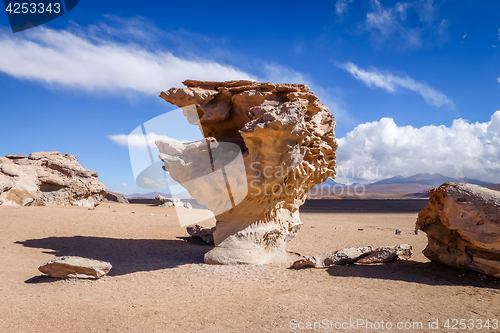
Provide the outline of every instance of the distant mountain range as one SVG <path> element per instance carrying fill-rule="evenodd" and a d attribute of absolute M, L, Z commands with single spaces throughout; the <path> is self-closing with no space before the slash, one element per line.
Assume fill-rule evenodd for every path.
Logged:
<path fill-rule="evenodd" d="M 422 173 L 407 177 L 397 176 L 385 179 L 369 184 L 364 184 L 355 183 L 347 185 L 336 182 L 330 178 L 325 182 L 314 187 L 309 193 L 309 198 L 349 198 L 372 199 L 428 198 L 427 192 L 431 189 L 441 185 L 446 182 L 451 182 L 470 183 L 490 188 L 496 190 L 500 190 L 500 184 L 495 184 L 468 178 L 454 178 L 439 174 Z M 159 195 L 171 198 L 170 194 L 159 192 L 150 192 L 142 194 L 138 193 L 124 195 L 127 199 L 138 198 L 148 198 L 152 199 Z M 176 198 L 185 199 L 191 198 L 187 191 L 175 195 Z"/>
<path fill-rule="evenodd" d="M 495 189 L 495 186 L 500 187 L 500 185 L 496 185 L 475 179 L 465 178 L 454 178 L 439 174 L 422 173 L 407 177 L 397 176 L 385 179 L 369 184 L 358 184 L 356 183 L 348 185 L 342 184 L 329 179 L 324 183 L 316 186 L 310 193 L 309 197 L 314 198 L 324 197 L 351 198 L 378 198 L 382 199 L 417 198 L 428 198 L 427 193 L 430 189 L 441 185 L 446 182 L 470 183 Z"/>
<path fill-rule="evenodd" d="M 128 199 L 137 198 L 145 198 L 154 199 L 156 196 L 161 195 L 165 197 L 173 197 L 171 196 L 173 195 L 160 192 L 151 192 L 147 193 L 142 193 L 124 194 L 124 197 Z M 187 199 L 191 198 L 187 191 L 184 191 L 174 196 L 177 198 L 182 199 Z"/>

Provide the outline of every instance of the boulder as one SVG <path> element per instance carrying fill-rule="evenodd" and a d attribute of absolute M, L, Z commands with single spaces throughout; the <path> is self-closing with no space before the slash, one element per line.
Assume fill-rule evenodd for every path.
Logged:
<path fill-rule="evenodd" d="M 188 209 L 192 209 L 192 207 L 190 203 L 185 203 L 180 200 L 182 199 L 174 198 L 170 198 L 160 195 L 159 195 L 154 198 L 154 203 L 156 206 L 163 207 L 183 207 Z"/>
<path fill-rule="evenodd" d="M 213 234 L 216 228 L 217 227 L 211 227 L 213 228 L 206 227 L 199 225 L 194 225 L 192 226 L 188 226 L 186 229 L 189 235 L 200 238 L 201 239 L 208 244 L 213 245 L 214 245 L 214 241 Z"/>
<path fill-rule="evenodd" d="M 419 212 L 416 227 L 427 234 L 428 244 L 423 252 L 426 257 L 433 261 L 464 269 L 472 270 L 489 275 L 500 278 L 500 192 L 488 189 L 477 185 L 458 183 L 446 183 L 428 192 L 430 197 L 427 205 Z"/>
<path fill-rule="evenodd" d="M 93 207 L 99 204 L 106 194 L 106 188 L 97 178 L 97 173 L 82 167 L 74 155 L 55 152 L 36 152 L 28 156 L 18 155 L 8 155 L 0 158 L 0 204 L 9 205 L 30 206 L 66 205 Z"/>
<path fill-rule="evenodd" d="M 212 82 L 188 80 L 183 83 L 188 88 L 175 88 L 162 92 L 160 96 L 168 102 L 183 108 L 187 121 L 202 128 L 205 140 L 188 143 L 157 141 L 161 159 L 165 164 L 164 168 L 175 181 L 182 185 L 197 202 L 209 208 L 216 217 L 217 225 L 214 235 L 215 248 L 205 255 L 205 262 L 211 264 L 260 264 L 286 260 L 286 244 L 301 227 L 299 208 L 304 202 L 310 189 L 336 174 L 336 156 L 337 142 L 334 135 L 335 121 L 329 110 L 305 84 L 279 84 L 244 81 Z"/>
<path fill-rule="evenodd" d="M 296 261 L 292 266 L 292 268 L 303 268 L 308 267 L 321 268 L 328 267 L 336 265 L 343 265 L 350 264 L 356 262 L 360 259 L 372 253 L 373 249 L 370 245 L 365 247 L 355 247 L 347 248 L 332 252 L 318 255 Z"/>
<path fill-rule="evenodd" d="M 376 249 L 371 253 L 367 256 L 357 261 L 357 263 L 364 264 L 383 263 L 400 260 L 409 260 L 413 254 L 412 247 L 406 243 L 401 245 L 384 247 L 380 247 Z"/>
<path fill-rule="evenodd" d="M 114 192 L 107 192 L 105 198 L 106 199 L 110 201 L 118 202 L 119 203 L 130 204 L 130 203 L 122 194 Z"/>
<path fill-rule="evenodd" d="M 108 262 L 73 256 L 63 256 L 61 257 L 57 257 L 44 264 L 38 268 L 41 272 L 55 278 L 70 278 L 93 279 L 97 279 L 107 274 L 113 266 Z"/>

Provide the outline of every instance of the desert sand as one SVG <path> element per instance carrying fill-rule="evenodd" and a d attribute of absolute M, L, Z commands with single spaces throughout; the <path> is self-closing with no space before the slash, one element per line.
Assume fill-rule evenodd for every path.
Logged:
<path fill-rule="evenodd" d="M 269 265 L 214 266 L 203 264 L 203 255 L 212 248 L 198 239 L 192 239 L 177 222 L 174 208 L 163 208 L 140 204 L 124 204 L 104 202 L 94 210 L 80 207 L 14 207 L 0 206 L 0 249 L 1 253 L 0 284 L 0 332 L 280 332 L 313 331 L 306 325 L 321 322 L 323 326 L 315 331 L 362 332 L 498 332 L 500 329 L 448 329 L 443 327 L 447 319 L 500 319 L 500 280 L 472 272 L 458 270 L 430 262 L 421 253 L 427 243 L 426 235 L 413 233 L 417 213 L 320 213 L 308 212 L 300 214 L 304 226 L 290 242 L 287 249 L 310 255 L 333 251 L 346 247 L 370 245 L 374 247 L 407 243 L 413 246 L 415 256 L 410 260 L 384 264 L 337 266 L 326 269 L 291 270 L 287 268 L 295 258 L 291 254 L 289 263 Z M 55 279 L 41 275 L 37 268 L 46 261 L 60 255 L 73 255 L 112 262 L 113 267 L 108 275 L 98 280 Z M 360 319 L 380 324 L 390 322 L 393 330 L 361 327 L 342 329 L 340 325 Z M 414 325 L 415 329 L 396 329 L 397 322 Z M 438 329 L 428 329 L 429 321 L 440 323 Z M 395 235 L 395 228 L 402 229 L 402 235 Z"/>

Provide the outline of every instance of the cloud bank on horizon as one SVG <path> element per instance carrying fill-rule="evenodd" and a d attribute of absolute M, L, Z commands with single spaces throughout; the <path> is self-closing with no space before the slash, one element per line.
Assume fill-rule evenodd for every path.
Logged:
<path fill-rule="evenodd" d="M 392 118 L 383 118 L 379 121 L 370 122 L 359 125 L 344 137 L 339 139 L 339 147 L 337 153 L 338 168 L 337 179 L 341 182 L 347 180 L 354 182 L 371 182 L 399 175 L 406 176 L 422 173 L 439 173 L 452 177 L 463 177 L 498 183 L 500 178 L 500 111 L 496 111 L 489 122 L 479 123 L 470 123 L 463 119 L 455 119 L 450 127 L 430 125 L 419 128 L 411 126 L 398 126 Z"/>

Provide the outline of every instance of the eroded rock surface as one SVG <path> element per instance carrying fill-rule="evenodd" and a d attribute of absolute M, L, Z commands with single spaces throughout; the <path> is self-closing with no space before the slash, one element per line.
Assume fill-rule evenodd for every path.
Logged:
<path fill-rule="evenodd" d="M 156 206 L 163 207 L 183 207 L 188 209 L 192 209 L 192 205 L 188 202 L 183 202 L 181 199 L 177 198 L 170 198 L 160 195 L 159 195 L 154 198 L 154 203 Z"/>
<path fill-rule="evenodd" d="M 402 244 L 400 245 L 394 246 L 380 247 L 376 249 L 371 253 L 367 256 L 357 261 L 357 263 L 364 264 L 383 263 L 400 260 L 409 260 L 413 254 L 412 247 L 407 244 Z"/>
<path fill-rule="evenodd" d="M 335 121 L 329 110 L 306 85 L 264 83 L 248 81 L 209 82 L 188 80 L 184 82 L 187 88 L 175 88 L 162 92 L 160 96 L 168 102 L 183 107 L 195 104 L 191 112 L 183 108 L 189 122 L 200 126 L 206 140 L 187 144 L 157 141 L 160 155 L 170 176 L 185 187 L 193 198 L 216 214 L 217 226 L 214 234 L 215 248 L 205 255 L 205 262 L 212 264 L 235 264 L 242 263 L 259 264 L 286 259 L 286 244 L 296 233 L 302 224 L 299 217 L 299 207 L 304 203 L 308 191 L 315 185 L 323 182 L 329 177 L 335 178 L 337 144 L 334 133 Z M 190 181 L 216 172 L 222 169 L 224 177 L 215 178 L 202 184 Z M 199 163 L 202 155 L 209 163 Z M 223 199 L 228 192 L 232 200 Z M 239 158 L 242 166 L 238 167 Z"/>
<path fill-rule="evenodd" d="M 500 192 L 491 190 L 477 185 L 457 183 L 446 183 L 428 192 L 430 197 L 427 205 L 419 213 L 416 228 L 422 230 L 427 234 L 428 244 L 422 253 L 430 260 L 461 268 L 473 270 L 500 278 Z"/>
<path fill-rule="evenodd" d="M 108 262 L 73 256 L 64 256 L 62 257 L 57 257 L 39 267 L 39 270 L 43 273 L 55 278 L 70 278 L 93 279 L 97 279 L 107 274 L 113 266 Z"/>
<path fill-rule="evenodd" d="M 67 205 L 93 207 L 99 204 L 106 194 L 106 188 L 97 178 L 97 173 L 82 167 L 74 155 L 55 152 L 35 152 L 28 156 L 18 155 L 8 155 L 0 158 L 0 204 L 8 205 L 27 206 Z"/>
<path fill-rule="evenodd" d="M 400 260 L 409 260 L 413 254 L 411 245 L 405 244 L 394 246 L 380 247 L 374 250 L 371 246 L 347 248 L 332 252 L 303 258 L 294 262 L 291 267 L 296 269 L 307 268 L 323 268 L 338 265 L 343 265 L 357 263 L 364 264 L 383 263 Z"/>
<path fill-rule="evenodd" d="M 114 192 L 107 192 L 105 196 L 106 199 L 110 201 L 118 202 L 119 203 L 130 204 L 130 203 L 127 198 L 125 198 L 122 194 Z"/>
<path fill-rule="evenodd" d="M 217 227 L 210 227 L 212 228 L 202 226 L 197 224 L 195 225 L 186 227 L 186 232 L 193 237 L 197 237 L 201 239 L 208 244 L 213 245 L 214 245 L 214 241 L 213 234 L 216 228 Z"/>

